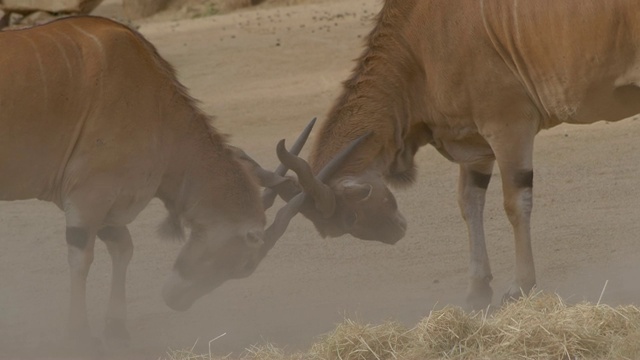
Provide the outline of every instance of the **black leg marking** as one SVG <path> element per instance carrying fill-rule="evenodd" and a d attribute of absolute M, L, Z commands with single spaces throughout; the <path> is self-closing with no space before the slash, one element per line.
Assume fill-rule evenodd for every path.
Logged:
<path fill-rule="evenodd" d="M 0 29 L 7 27 L 10 24 L 11 12 L 6 12 L 0 19 Z"/>
<path fill-rule="evenodd" d="M 470 179 L 473 185 L 479 188 L 485 189 L 486 190 L 487 189 L 491 179 L 492 174 L 484 174 L 472 170 L 471 172 L 470 170 Z"/>
<path fill-rule="evenodd" d="M 521 188 L 532 188 L 533 186 L 533 170 L 530 170 L 526 171 L 521 171 L 515 174 L 514 179 L 514 180 L 516 187 Z"/>
<path fill-rule="evenodd" d="M 84 250 L 89 240 L 89 232 L 86 228 L 76 227 L 66 227 L 66 240 L 69 245 L 77 248 L 81 250 Z"/>
<path fill-rule="evenodd" d="M 97 234 L 100 239 L 106 242 L 107 241 L 116 241 L 122 237 L 123 236 L 122 232 L 122 228 L 108 226 L 103 228 L 99 230 Z"/>

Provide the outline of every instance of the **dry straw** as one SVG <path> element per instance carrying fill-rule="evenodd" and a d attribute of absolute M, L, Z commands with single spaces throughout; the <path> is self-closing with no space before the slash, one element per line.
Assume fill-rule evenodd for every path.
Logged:
<path fill-rule="evenodd" d="M 640 359 L 640 309 L 634 306 L 611 307 L 607 305 L 584 303 L 568 305 L 558 295 L 538 293 L 515 302 L 510 303 L 488 316 L 484 313 L 467 313 L 457 307 L 449 306 L 431 313 L 413 328 L 409 329 L 391 321 L 380 325 L 363 325 L 347 319 L 332 332 L 324 336 L 305 353 L 287 354 L 271 345 L 252 347 L 237 359 L 248 360 L 391 360 L 395 359 L 416 360 L 443 359 L 469 360 L 484 359 L 560 359 L 564 360 L 611 359 Z M 199 357 L 188 351 L 185 355 L 173 353 L 170 360 L 205 360 L 233 359 L 230 357 Z"/>

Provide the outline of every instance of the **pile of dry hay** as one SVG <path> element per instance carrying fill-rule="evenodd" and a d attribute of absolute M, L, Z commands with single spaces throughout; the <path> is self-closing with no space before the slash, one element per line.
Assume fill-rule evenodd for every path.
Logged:
<path fill-rule="evenodd" d="M 415 360 L 436 359 L 626 359 L 640 359 L 640 309 L 634 306 L 611 307 L 607 305 L 583 303 L 575 305 L 566 305 L 558 295 L 539 293 L 504 306 L 494 314 L 487 316 L 482 313 L 469 314 L 456 307 L 449 307 L 432 312 L 415 327 L 408 329 L 396 323 L 390 322 L 380 325 L 364 325 L 346 320 L 331 333 L 325 336 L 306 353 L 287 354 L 271 345 L 249 348 L 240 360 L 374 360 L 397 359 Z M 189 351 L 174 351 L 169 354 L 169 360 L 212 360 L 223 359 L 207 355 L 196 355 Z"/>

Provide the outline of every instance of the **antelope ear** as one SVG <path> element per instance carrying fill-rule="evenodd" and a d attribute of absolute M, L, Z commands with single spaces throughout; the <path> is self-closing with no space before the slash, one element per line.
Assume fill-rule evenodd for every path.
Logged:
<path fill-rule="evenodd" d="M 339 187 L 337 193 L 343 197 L 350 202 L 359 202 L 367 200 L 372 194 L 373 186 L 370 184 L 364 183 L 366 184 L 357 183 L 353 181 L 344 181 Z"/>

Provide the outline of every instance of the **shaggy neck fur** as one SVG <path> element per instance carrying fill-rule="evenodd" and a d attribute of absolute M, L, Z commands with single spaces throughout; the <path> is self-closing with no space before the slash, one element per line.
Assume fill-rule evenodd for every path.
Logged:
<path fill-rule="evenodd" d="M 399 0 L 387 0 L 377 19 L 376 26 L 368 36 L 366 49 L 358 60 L 352 75 L 344 84 L 343 92 L 334 105 L 323 125 L 310 157 L 310 163 L 314 171 L 319 171 L 335 154 L 352 141 L 371 130 L 373 135 L 353 154 L 350 161 L 339 171 L 340 175 L 358 174 L 369 169 L 380 173 L 391 183 L 404 183 L 413 181 L 414 173 L 412 158 L 423 139 L 414 139 L 415 133 L 426 131 L 420 118 L 424 112 L 424 98 L 419 95 L 424 94 L 425 74 L 420 60 L 412 48 L 415 36 L 405 28 L 408 16 L 415 5 L 415 1 Z"/>

